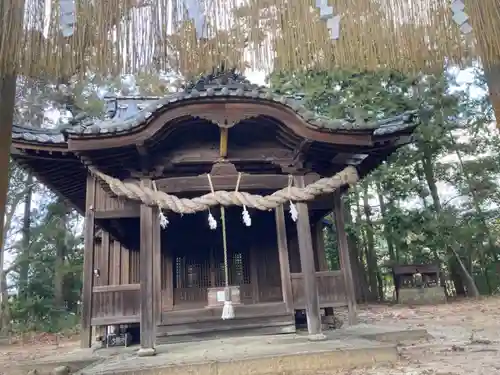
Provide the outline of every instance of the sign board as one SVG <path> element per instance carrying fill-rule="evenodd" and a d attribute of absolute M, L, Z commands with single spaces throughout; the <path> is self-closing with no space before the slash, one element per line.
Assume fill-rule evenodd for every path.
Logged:
<path fill-rule="evenodd" d="M 218 302 L 224 302 L 225 300 L 225 291 L 223 290 L 221 291 L 217 291 L 216 296 L 217 303 Z"/>

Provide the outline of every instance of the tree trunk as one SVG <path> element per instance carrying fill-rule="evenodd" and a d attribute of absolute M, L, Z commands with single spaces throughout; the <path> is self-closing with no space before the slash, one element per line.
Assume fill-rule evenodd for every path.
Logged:
<path fill-rule="evenodd" d="M 19 275 L 19 294 L 20 298 L 25 299 L 27 298 L 27 293 L 30 259 L 31 259 L 30 252 L 30 245 L 31 247 L 30 238 L 31 216 L 31 207 L 33 191 L 33 178 L 32 174 L 28 172 L 27 181 L 27 190 L 24 199 L 24 212 L 23 216 L 22 239 L 22 251 Z"/>
<path fill-rule="evenodd" d="M 359 241 L 356 234 L 353 230 L 347 230 L 347 237 L 350 254 L 352 271 L 355 282 L 356 301 L 359 303 L 364 303 L 368 300 L 369 292 L 369 288 L 364 275 L 364 268 L 360 260 Z M 353 228 L 353 222 L 350 204 L 349 200 L 346 200 L 344 207 L 345 224 L 347 228 Z"/>
<path fill-rule="evenodd" d="M 473 186 L 473 182 L 470 174 L 466 171 L 460 150 L 456 149 L 456 153 L 462 173 L 468 186 L 468 191 L 471 197 L 472 204 L 477 215 L 481 229 L 486 236 L 488 243 L 488 252 L 495 262 L 498 260 L 498 256 L 494 238 L 486 221 L 485 216 L 480 204 L 480 200 Z M 489 263 L 484 255 L 484 250 L 481 259 L 484 274 L 490 294 L 493 292 L 489 273 L 487 268 Z M 456 146 L 455 140 L 451 132 L 449 133 L 452 144 Z"/>
<path fill-rule="evenodd" d="M 421 164 L 417 161 L 415 164 L 415 172 L 417 177 L 419 181 L 422 185 L 425 184 L 425 179 L 423 169 Z M 424 190 L 419 185 L 418 193 L 422 201 L 424 208 L 428 208 L 427 199 L 426 200 L 427 197 Z"/>
<path fill-rule="evenodd" d="M 362 227 L 362 223 L 363 223 L 361 210 L 359 193 L 356 187 L 353 187 L 353 192 L 355 196 L 356 206 L 356 223 L 357 237 L 359 240 L 358 244 L 360 271 L 362 271 L 362 276 L 364 280 L 364 284 L 366 285 L 366 302 L 370 301 L 372 298 L 370 291 L 368 275 L 367 268 L 367 256 L 365 232 Z"/>
<path fill-rule="evenodd" d="M 5 209 L 7 201 L 8 183 L 11 141 L 16 89 L 16 75 L 11 73 L 12 67 L 18 65 L 17 54 L 14 47 L 12 55 L 12 66 L 0 67 L 0 116 L 1 120 L 0 127 L 0 229 L 0 271 L 0 296 L 6 295 L 6 275 L 3 269 L 4 265 L 5 217 Z M 0 0 L 0 19 L 4 22 L 8 18 L 14 26 L 7 35 L 0 35 L 0 48 L 4 42 L 7 45 L 15 46 L 22 38 L 23 27 L 24 1 L 21 0 L 14 2 L 10 0 Z M 7 312 L 7 301 L 3 297 L 0 306 L 0 322 L 5 323 Z M 3 13 L 7 10 L 11 10 L 10 14 Z"/>
<path fill-rule="evenodd" d="M 437 218 L 438 218 L 442 211 L 442 207 L 435 179 L 431 156 L 428 148 L 424 146 L 424 156 L 422 160 L 423 170 L 433 201 L 433 203 Z M 450 238 L 451 243 L 447 247 L 448 252 L 455 256 L 461 271 L 468 295 L 472 297 L 477 297 L 480 295 L 474 280 L 468 271 L 460 257 L 457 250 L 457 245 L 453 238 Z M 454 267 L 449 267 L 451 273 L 453 268 Z"/>
<path fill-rule="evenodd" d="M 6 249 L 4 245 L 0 249 L 0 332 L 7 330 L 10 325 L 8 306 L 7 276 L 9 271 L 4 268 L 4 257 Z M 6 240 L 8 232 L 11 227 L 15 213 L 25 194 L 25 190 L 16 192 L 10 191 L 14 194 L 9 203 L 5 208 L 5 213 L 3 227 L 0 236 Z"/>
<path fill-rule="evenodd" d="M 64 208 L 64 213 L 58 217 L 58 224 L 61 228 L 58 232 L 58 240 L 56 243 L 56 256 L 55 265 L 54 288 L 54 307 L 61 313 L 64 309 L 64 282 L 65 270 L 64 272 L 65 259 L 67 252 L 67 238 L 66 234 L 67 228 L 67 208 L 64 202 L 61 201 L 57 204 Z"/>
<path fill-rule="evenodd" d="M 373 224 L 371 218 L 371 208 L 369 204 L 368 185 L 365 181 L 363 184 L 363 206 L 365 217 L 366 224 L 365 228 L 367 241 L 367 262 L 368 274 L 370 289 L 372 295 L 374 300 L 378 300 L 377 296 L 379 291 L 378 287 L 377 272 L 378 272 L 377 257 L 375 252 Z"/>
<path fill-rule="evenodd" d="M 392 234 L 389 227 L 384 223 L 384 233 L 386 240 L 388 248 L 389 257 L 392 263 L 396 263 L 397 261 L 396 255 L 394 247 L 394 244 L 392 240 Z M 387 216 L 387 209 L 383 195 L 381 186 L 379 182 L 375 182 L 376 186 L 378 198 L 380 206 L 381 215 L 384 220 Z"/>

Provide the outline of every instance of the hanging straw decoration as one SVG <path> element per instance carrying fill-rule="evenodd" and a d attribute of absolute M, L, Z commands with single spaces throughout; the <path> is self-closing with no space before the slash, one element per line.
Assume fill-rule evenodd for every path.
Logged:
<path fill-rule="evenodd" d="M 252 225 L 251 218 L 248 211 L 246 206 L 244 205 L 243 204 L 242 213 L 242 219 L 244 224 L 248 227 L 249 227 Z M 235 192 L 238 192 L 239 187 L 241 178 L 241 172 L 239 172 L 235 190 Z"/>
<path fill-rule="evenodd" d="M 452 19 L 451 0 L 318 0 L 314 1 L 264 0 L 229 1 L 209 0 L 108 0 L 104 1 L 68 0 L 52 1 L 49 15 L 43 1 L 35 0 L 7 1 L 0 11 L 0 36 L 0 71 L 47 78 L 65 78 L 90 72 L 101 76 L 164 71 L 172 71 L 187 76 L 209 71 L 223 63 L 229 68 L 275 71 L 299 71 L 310 68 L 368 70 L 390 68 L 406 72 L 442 71 L 444 61 L 460 64 L 479 57 L 485 66 L 500 63 L 500 21 L 498 0 L 462 0 L 476 39 L 466 37 Z"/>
<path fill-rule="evenodd" d="M 229 277 L 228 260 L 227 237 L 226 230 L 225 211 L 225 207 L 221 205 L 221 220 L 222 224 L 223 246 L 224 255 L 225 287 L 225 299 L 221 318 L 224 320 L 233 319 L 235 315 L 234 307 L 232 303 L 231 293 L 231 289 L 229 286 Z"/>
<path fill-rule="evenodd" d="M 298 218 L 298 212 L 296 207 L 294 203 L 290 200 L 290 214 L 293 221 L 296 222 Z M 288 188 L 290 190 L 292 186 L 293 182 L 293 176 L 290 175 L 289 177 Z"/>
<path fill-rule="evenodd" d="M 158 205 L 159 211 L 159 223 L 161 228 L 164 229 L 168 226 L 169 222 L 168 218 L 167 217 L 163 212 L 163 210 L 160 202 L 156 202 L 157 207 Z M 152 186 L 154 191 L 156 192 L 157 190 L 156 182 L 154 181 L 152 181 Z"/>
<path fill-rule="evenodd" d="M 217 228 L 217 222 L 213 216 L 209 207 L 208 212 L 208 224 L 210 229 L 212 230 L 216 230 Z M 213 185 L 210 174 L 207 174 L 208 179 L 212 195 L 213 194 L 215 193 Z"/>

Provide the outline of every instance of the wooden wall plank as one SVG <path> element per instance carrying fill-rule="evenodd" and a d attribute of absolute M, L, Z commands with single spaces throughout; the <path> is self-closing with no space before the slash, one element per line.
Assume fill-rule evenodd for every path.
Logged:
<path fill-rule="evenodd" d="M 110 238 L 109 233 L 103 230 L 102 233 L 102 237 L 100 249 L 101 256 L 100 258 L 102 263 L 99 264 L 100 274 L 99 280 L 100 279 L 99 285 L 109 285 L 109 277 L 110 261 L 109 257 L 110 249 Z"/>
<path fill-rule="evenodd" d="M 250 280 L 252 287 L 253 303 L 259 303 L 260 299 L 259 282 L 259 260 L 260 256 L 259 251 L 259 246 L 251 246 L 250 251 Z"/>
<path fill-rule="evenodd" d="M 112 285 L 119 285 L 121 282 L 121 247 L 122 247 L 120 242 L 115 240 L 113 243 L 111 267 L 113 271 L 113 277 L 110 283 Z"/>
<path fill-rule="evenodd" d="M 121 248 L 121 284 L 129 284 L 130 282 L 130 255 L 131 251 L 127 248 L 122 245 Z"/>

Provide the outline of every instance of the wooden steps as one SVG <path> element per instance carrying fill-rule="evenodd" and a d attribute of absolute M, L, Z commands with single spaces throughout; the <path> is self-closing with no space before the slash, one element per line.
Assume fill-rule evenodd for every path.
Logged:
<path fill-rule="evenodd" d="M 284 303 L 245 305 L 235 306 L 235 318 L 230 320 L 221 320 L 222 309 L 216 308 L 166 312 L 162 316 L 163 324 L 157 327 L 157 343 L 164 343 L 181 342 L 193 340 L 206 339 L 231 336 L 235 334 L 240 335 L 255 335 L 285 333 L 295 333 L 295 319 L 293 313 L 287 312 Z"/>

